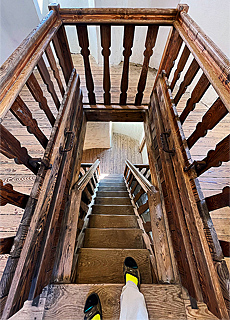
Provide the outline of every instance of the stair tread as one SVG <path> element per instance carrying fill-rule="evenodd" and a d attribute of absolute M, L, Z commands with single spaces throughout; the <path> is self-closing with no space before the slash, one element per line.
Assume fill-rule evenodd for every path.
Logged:
<path fill-rule="evenodd" d="M 43 319 L 46 320 L 62 320 L 83 319 L 83 310 L 86 299 L 90 293 L 95 292 L 99 295 L 102 305 L 103 319 L 108 320 L 119 320 L 120 306 L 119 302 L 123 284 L 103 284 L 99 285 L 85 284 L 73 284 L 55 285 L 53 284 L 49 286 L 48 295 L 46 301 Z M 181 319 L 182 320 L 187 319 L 185 311 L 184 301 L 181 292 L 181 287 L 178 285 L 170 285 L 142 284 L 140 290 L 144 295 L 149 316 L 149 320 Z"/>
<path fill-rule="evenodd" d="M 129 256 L 133 257 L 137 263 L 141 274 L 142 283 L 152 283 L 151 265 L 150 264 L 149 251 L 146 249 L 123 249 L 85 248 L 79 249 L 78 263 L 77 261 L 76 283 L 124 283 L 123 268 L 123 263 L 126 257 Z"/>
<path fill-rule="evenodd" d="M 97 191 L 96 196 L 97 197 L 129 197 L 129 195 L 128 191 L 115 191 L 117 192 L 111 191 Z"/>
<path fill-rule="evenodd" d="M 112 229 L 108 228 L 88 228 L 85 230 L 84 247 L 87 248 L 122 248 L 143 249 L 144 245 L 143 241 L 142 234 L 143 233 L 141 229 L 121 228 Z"/>
<path fill-rule="evenodd" d="M 95 200 L 95 204 L 110 205 L 130 205 L 131 203 L 131 201 L 129 197 L 96 197 Z"/>
<path fill-rule="evenodd" d="M 117 214 L 117 215 L 121 214 L 130 215 L 134 215 L 133 205 L 108 205 L 94 204 L 92 207 L 92 212 L 95 214 Z"/>
<path fill-rule="evenodd" d="M 138 228 L 137 219 L 138 218 L 134 215 L 121 215 L 95 214 L 91 214 L 89 217 L 89 223 L 88 227 L 93 228 L 113 228 L 117 227 L 130 228 Z"/>

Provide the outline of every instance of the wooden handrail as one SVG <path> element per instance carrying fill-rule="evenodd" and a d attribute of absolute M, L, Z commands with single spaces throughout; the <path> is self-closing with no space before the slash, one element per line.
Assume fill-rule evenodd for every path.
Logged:
<path fill-rule="evenodd" d="M 89 169 L 76 183 L 73 187 L 73 188 L 77 188 L 79 190 L 84 190 L 99 165 L 100 161 L 98 158 Z"/>
<path fill-rule="evenodd" d="M 79 22 L 81 23 L 94 24 L 111 24 L 116 25 L 123 24 L 149 25 L 150 24 L 171 25 L 176 19 L 178 13 L 178 9 L 152 9 L 140 8 L 136 9 L 130 8 L 85 8 L 81 9 L 77 8 L 60 8 L 59 11 L 60 16 L 64 24 L 75 24 Z"/>
<path fill-rule="evenodd" d="M 146 193 L 149 192 L 153 193 L 157 192 L 157 191 L 156 187 L 151 184 L 143 175 L 139 170 L 137 170 L 135 166 L 128 160 L 126 160 L 126 164 L 135 177 L 137 181 L 138 181 L 141 186 Z"/>

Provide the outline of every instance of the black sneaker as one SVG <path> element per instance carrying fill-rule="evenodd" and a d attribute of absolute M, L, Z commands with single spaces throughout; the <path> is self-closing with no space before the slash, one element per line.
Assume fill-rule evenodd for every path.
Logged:
<path fill-rule="evenodd" d="M 84 308 L 84 320 L 102 320 L 102 312 L 101 305 L 99 297 L 97 293 L 93 293 L 89 295 L 86 301 Z"/>
<path fill-rule="evenodd" d="M 131 257 L 126 257 L 125 261 L 124 262 L 123 270 L 124 274 L 125 283 L 126 285 L 127 281 L 131 281 L 135 283 L 138 287 L 140 290 L 140 274 L 136 261 Z"/>

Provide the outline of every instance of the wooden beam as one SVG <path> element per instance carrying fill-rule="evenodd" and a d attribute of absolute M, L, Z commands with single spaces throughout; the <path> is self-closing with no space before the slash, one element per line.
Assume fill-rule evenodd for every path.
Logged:
<path fill-rule="evenodd" d="M 140 154 L 142 152 L 144 147 L 146 143 L 145 137 L 143 137 L 143 138 L 140 145 L 139 150 Z"/>
<path fill-rule="evenodd" d="M 84 108 L 84 110 L 86 117 L 87 121 L 100 121 L 104 122 L 108 121 L 119 122 L 143 122 L 145 117 L 145 110 L 125 109 L 94 109 Z"/>
<path fill-rule="evenodd" d="M 74 24 L 81 23 L 101 25 L 101 24 L 122 25 L 126 24 L 145 25 L 150 25 L 154 24 L 163 25 L 171 25 L 175 20 L 178 13 L 178 9 L 146 9 L 140 8 L 136 9 L 126 8 L 116 8 L 118 9 L 110 8 L 91 8 L 77 9 L 61 8 L 59 11 L 60 17 L 64 24 Z"/>

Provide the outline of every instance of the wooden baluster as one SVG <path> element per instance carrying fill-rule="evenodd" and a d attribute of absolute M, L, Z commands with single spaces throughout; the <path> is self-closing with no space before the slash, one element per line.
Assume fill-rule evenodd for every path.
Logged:
<path fill-rule="evenodd" d="M 208 197 L 205 198 L 206 203 L 209 211 L 211 211 L 219 209 L 223 207 L 230 206 L 230 187 L 228 186 L 224 188 L 223 187 L 222 193 L 216 194 L 212 196 Z"/>
<path fill-rule="evenodd" d="M 207 131 L 213 129 L 228 113 L 228 111 L 219 97 L 217 99 L 210 108 L 204 115 L 202 118 L 202 121 L 197 124 L 195 130 L 187 140 L 188 147 L 190 148 L 196 143 L 199 138 L 204 137 L 207 133 Z"/>
<path fill-rule="evenodd" d="M 210 84 L 210 83 L 205 74 L 203 73 L 198 82 L 193 90 L 191 94 L 191 96 L 188 100 L 186 104 L 186 106 L 180 116 L 180 120 L 182 124 L 183 124 L 190 112 L 194 110 L 197 102 L 199 102 L 202 97 L 208 88 Z"/>
<path fill-rule="evenodd" d="M 51 80 L 49 72 L 42 57 L 41 57 L 37 65 L 39 72 L 43 80 L 47 87 L 48 92 L 50 93 L 57 108 L 58 111 L 60 107 L 60 102 L 57 96 L 56 92 L 54 88 L 53 82 Z"/>
<path fill-rule="evenodd" d="M 196 171 L 198 176 L 200 175 L 212 167 L 216 167 L 221 166 L 222 162 L 226 162 L 230 160 L 230 135 L 226 137 L 221 141 L 217 144 L 215 150 L 210 150 L 205 158 L 201 161 L 197 162 Z"/>
<path fill-rule="evenodd" d="M 135 26 L 133 25 L 125 25 L 124 28 L 124 34 L 123 45 L 124 49 L 123 53 L 124 59 L 122 77 L 120 90 L 121 88 L 120 101 L 120 105 L 126 105 L 127 95 L 128 86 L 129 66 L 129 59 L 132 53 L 133 42 L 134 38 Z"/>
<path fill-rule="evenodd" d="M 139 192 L 135 195 L 134 202 L 136 203 L 145 192 L 142 188 L 141 188 Z"/>
<path fill-rule="evenodd" d="M 105 24 L 100 26 L 101 38 L 102 54 L 104 58 L 104 70 L 103 79 L 104 99 L 104 103 L 105 105 L 109 105 L 111 104 L 111 100 L 110 87 L 111 86 L 110 82 L 110 78 L 109 59 L 110 54 L 111 38 L 111 25 Z"/>
<path fill-rule="evenodd" d="M 11 250 L 14 240 L 14 236 L 11 237 L 1 238 L 0 239 L 0 254 L 9 254 Z"/>
<path fill-rule="evenodd" d="M 39 103 L 39 107 L 44 111 L 48 119 L 52 126 L 54 125 L 55 121 L 55 119 L 47 103 L 47 101 L 43 94 L 43 92 L 36 78 L 33 73 L 32 73 L 28 80 L 26 84 L 31 93 L 36 101 Z"/>
<path fill-rule="evenodd" d="M 9 203 L 16 206 L 24 209 L 26 206 L 29 196 L 25 194 L 13 190 L 13 186 L 10 184 L 3 184 L 2 180 L 0 180 L 0 205 L 3 206 Z"/>
<path fill-rule="evenodd" d="M 168 78 L 173 67 L 175 61 L 178 55 L 183 42 L 183 41 L 178 32 L 174 27 L 169 35 L 162 58 L 158 71 L 158 74 L 162 72 L 163 70 L 167 73 L 166 74 Z"/>
<path fill-rule="evenodd" d="M 39 166 L 38 164 L 33 162 L 31 157 L 28 154 L 28 152 L 26 148 L 21 146 L 20 142 L 2 125 L 0 124 L 1 139 L 0 144 L 0 152 L 10 159 L 15 159 L 16 164 L 23 164 L 33 172 L 34 172 L 36 175 L 38 170 Z"/>
<path fill-rule="evenodd" d="M 146 203 L 141 205 L 138 209 L 138 211 L 139 215 L 143 214 L 148 208 L 149 210 L 149 206 L 148 201 Z"/>
<path fill-rule="evenodd" d="M 132 196 L 133 195 L 135 190 L 138 185 L 138 182 L 136 181 L 133 186 L 130 192 L 131 192 Z"/>
<path fill-rule="evenodd" d="M 66 84 L 68 84 L 69 79 L 71 75 L 73 68 L 74 68 L 72 59 L 69 47 L 64 25 L 62 25 L 59 29 L 55 36 L 53 38 L 53 43 L 56 54 L 59 60 L 59 63 L 62 69 Z"/>
<path fill-rule="evenodd" d="M 94 90 L 94 85 L 90 64 L 89 57 L 90 53 L 89 46 L 89 40 L 88 36 L 87 25 L 76 25 L 79 43 L 79 44 L 81 48 L 81 55 L 83 56 L 85 69 L 85 74 L 86 86 L 88 91 L 88 95 L 89 103 L 92 105 L 96 105 L 96 100 Z"/>
<path fill-rule="evenodd" d="M 188 70 L 187 71 L 183 81 L 180 86 L 178 91 L 174 99 L 175 104 L 177 105 L 177 104 L 189 85 L 190 85 L 192 81 L 196 75 L 199 69 L 199 66 L 195 59 L 194 58 Z"/>
<path fill-rule="evenodd" d="M 177 69 L 175 71 L 173 79 L 170 86 L 172 91 L 173 91 L 174 88 L 177 81 L 180 77 L 180 75 L 184 68 L 190 54 L 190 52 L 187 46 L 185 45 L 184 49 L 182 53 L 178 63 L 177 65 Z"/>
<path fill-rule="evenodd" d="M 142 100 L 143 96 L 143 93 L 145 89 L 149 64 L 150 57 L 151 57 L 153 53 L 153 49 L 155 45 L 157 37 L 159 26 L 157 25 L 150 25 L 148 28 L 145 45 L 144 57 L 144 61 L 142 67 L 142 69 L 138 85 L 138 92 L 135 99 L 135 105 L 141 105 Z"/>
<path fill-rule="evenodd" d="M 55 59 L 53 52 L 50 45 L 48 45 L 45 51 L 45 53 L 51 68 L 52 68 L 53 72 L 53 74 L 57 82 L 62 96 L 64 96 L 65 92 L 60 76 L 59 72 Z"/>
<path fill-rule="evenodd" d="M 21 96 L 18 96 L 15 101 L 10 110 L 23 126 L 26 126 L 28 132 L 34 135 L 44 148 L 46 148 L 48 141 L 48 140 L 38 126 L 37 122 L 34 118 L 33 120 L 32 114 L 26 105 L 20 97 Z"/>

